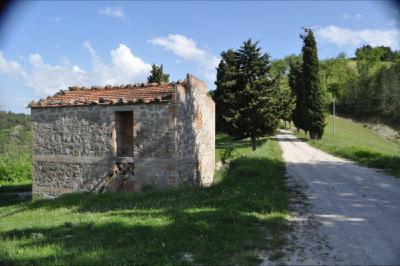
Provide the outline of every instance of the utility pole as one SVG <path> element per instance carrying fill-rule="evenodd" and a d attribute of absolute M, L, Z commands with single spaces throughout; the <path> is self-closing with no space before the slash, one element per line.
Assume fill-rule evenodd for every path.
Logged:
<path fill-rule="evenodd" d="M 335 96 L 333 99 L 333 133 L 334 135 L 336 131 L 335 120 Z"/>

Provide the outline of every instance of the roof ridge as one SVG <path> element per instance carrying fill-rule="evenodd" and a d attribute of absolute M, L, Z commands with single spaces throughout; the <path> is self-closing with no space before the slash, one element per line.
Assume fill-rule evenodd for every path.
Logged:
<path fill-rule="evenodd" d="M 70 91 L 79 90 L 90 90 L 111 89 L 117 89 L 128 88 L 149 87 L 156 87 L 166 85 L 170 85 L 183 84 L 186 82 L 183 80 L 179 80 L 175 82 L 173 81 L 169 82 L 153 83 L 133 83 L 117 85 L 113 85 L 107 84 L 109 85 L 99 86 L 95 85 L 90 87 L 80 86 L 72 86 L 68 87 L 69 92 Z"/>
<path fill-rule="evenodd" d="M 69 106 L 92 105 L 105 105 L 128 104 L 142 103 L 159 102 L 164 102 L 172 100 L 173 89 L 175 84 L 181 84 L 184 82 L 177 81 L 179 82 L 159 83 L 140 83 L 120 85 L 93 86 L 89 87 L 70 86 L 67 90 L 60 90 L 52 96 L 49 96 L 44 99 L 43 98 L 38 101 L 31 101 L 27 107 L 46 107 Z"/>

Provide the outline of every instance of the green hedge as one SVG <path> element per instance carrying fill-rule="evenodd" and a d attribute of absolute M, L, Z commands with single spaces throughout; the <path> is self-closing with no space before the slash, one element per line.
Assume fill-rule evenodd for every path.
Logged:
<path fill-rule="evenodd" d="M 22 181 L 31 179 L 31 159 L 29 155 L 26 154 L 15 157 L 8 155 L 0 155 L 0 185 L 4 184 L 21 182 Z"/>

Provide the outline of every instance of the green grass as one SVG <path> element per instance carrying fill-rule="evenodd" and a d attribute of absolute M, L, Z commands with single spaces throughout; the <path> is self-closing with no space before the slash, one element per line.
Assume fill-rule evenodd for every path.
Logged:
<path fill-rule="evenodd" d="M 348 119 L 336 117 L 336 134 L 333 134 L 333 116 L 328 116 L 326 121 L 327 125 L 322 140 L 318 141 L 310 140 L 309 143 L 314 146 L 320 149 L 335 155 L 355 161 L 367 166 L 383 169 L 388 172 L 397 176 L 400 176 L 400 142 L 382 137 L 371 130 L 365 127 L 361 124 Z M 304 136 L 303 134 L 299 134 L 300 138 Z"/>
<path fill-rule="evenodd" d="M 229 148 L 232 152 L 230 158 L 236 158 L 242 155 L 249 154 L 252 152 L 251 143 L 250 139 L 239 140 L 233 141 L 231 139 L 228 135 L 221 133 L 220 133 L 216 135 L 216 149 L 215 160 L 216 162 L 221 161 L 224 151 L 229 150 Z M 257 147 L 259 147 L 263 145 L 267 140 L 267 138 L 262 138 L 264 139 L 258 139 L 256 143 L 257 143 Z"/>
<path fill-rule="evenodd" d="M 232 160 L 227 169 L 217 173 L 215 184 L 207 188 L 183 187 L 161 191 L 151 191 L 144 193 L 115 193 L 93 194 L 89 193 L 69 194 L 53 200 L 0 201 L 0 265 L 94 265 L 130 265 L 134 264 L 157 265 L 177 265 L 200 264 L 214 265 L 227 264 L 255 264 L 259 262 L 256 251 L 262 249 L 269 250 L 273 256 L 280 257 L 282 248 L 286 241 L 283 232 L 289 229 L 286 220 L 288 200 L 288 192 L 285 187 L 283 178 L 285 169 L 278 143 L 273 140 L 263 141 L 255 152 L 250 152 L 250 145 L 246 142 L 235 143 L 225 139 L 225 146 L 236 145 L 242 156 Z"/>

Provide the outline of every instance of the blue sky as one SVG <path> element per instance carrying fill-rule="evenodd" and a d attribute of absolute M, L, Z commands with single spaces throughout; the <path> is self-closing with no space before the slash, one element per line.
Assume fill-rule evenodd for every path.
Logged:
<path fill-rule="evenodd" d="M 385 1 L 365 2 L 359 1 L 315 2 L 311 1 L 263 2 L 230 2 L 226 1 L 214 2 L 177 1 L 173 2 L 108 2 L 104 1 L 78 2 L 37 2 L 23 1 L 11 6 L 0 22 L 0 110 L 10 110 L 16 112 L 30 112 L 25 107 L 30 100 L 44 97 L 72 85 L 85 85 L 83 86 L 145 82 L 151 63 L 162 64 L 172 80 L 184 79 L 186 73 L 191 73 L 206 81 L 210 89 L 214 89 L 215 69 L 219 59 L 220 52 L 232 48 L 238 48 L 244 40 L 251 38 L 259 41 L 264 51 L 269 53 L 273 59 L 281 58 L 288 54 L 299 53 L 302 45 L 299 35 L 303 26 L 313 28 L 316 34 L 320 58 L 335 57 L 343 50 L 348 56 L 354 56 L 354 49 L 365 44 L 390 46 L 394 49 L 400 49 L 400 7 L 393 2 Z"/>

